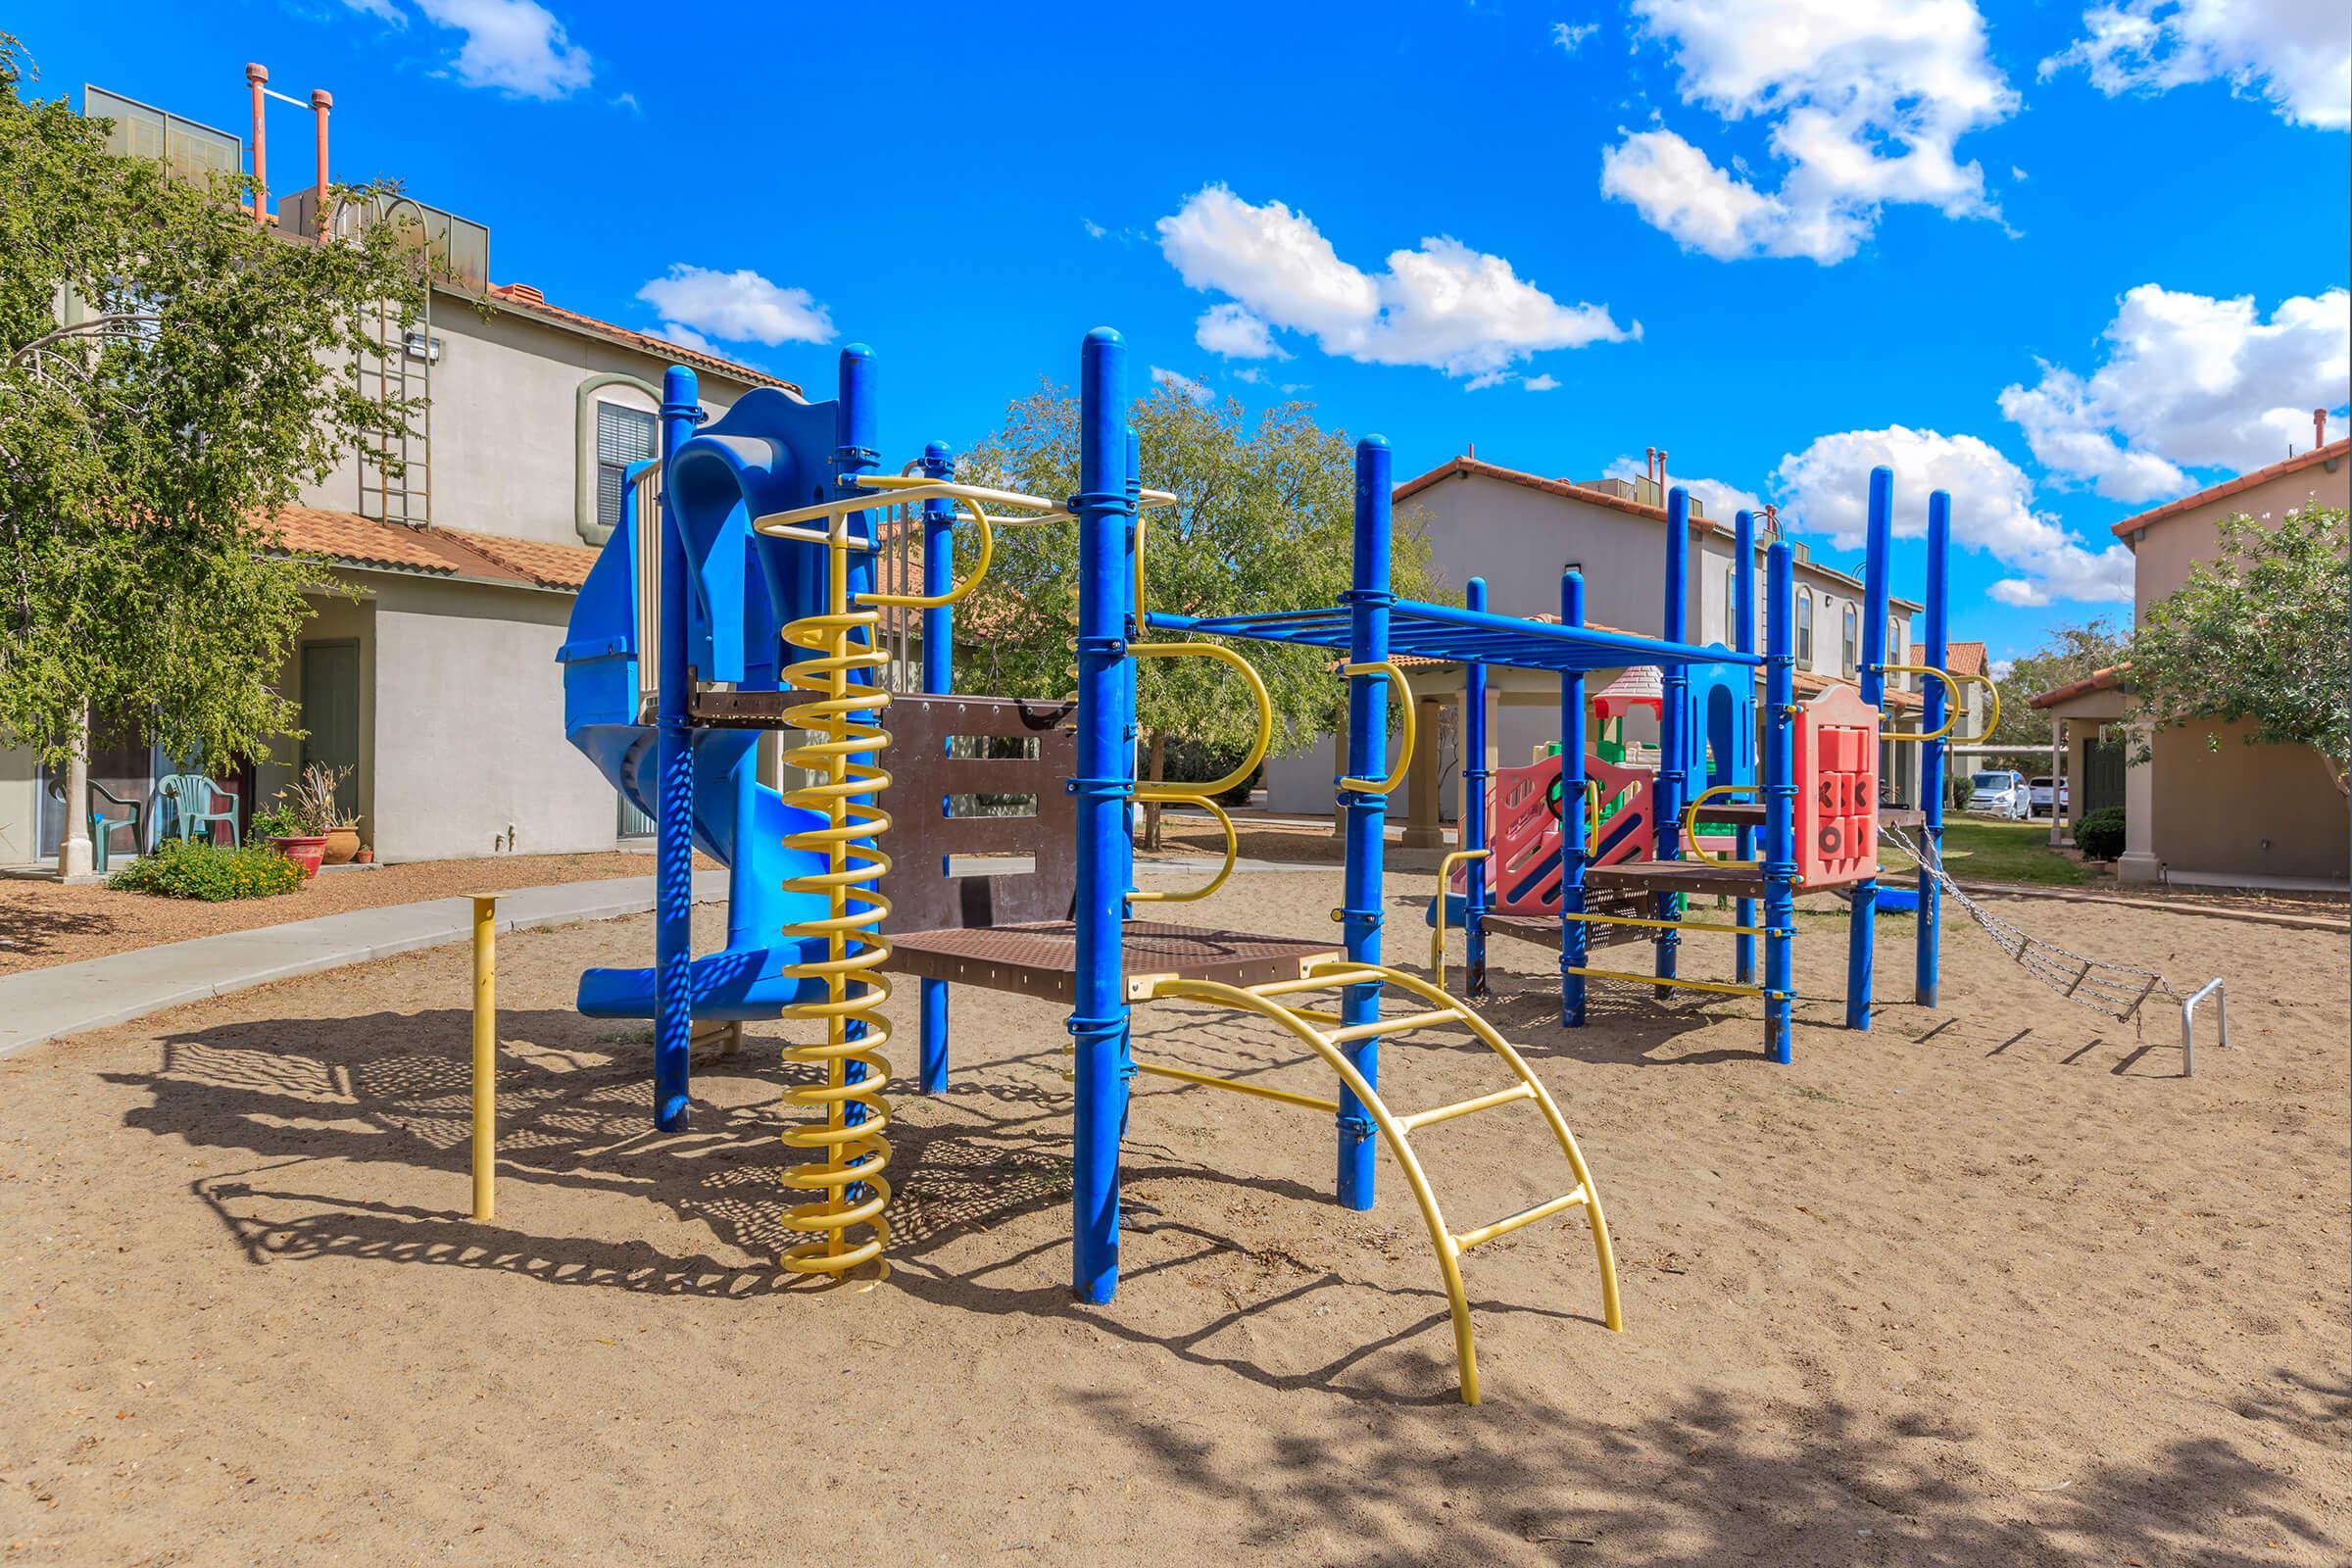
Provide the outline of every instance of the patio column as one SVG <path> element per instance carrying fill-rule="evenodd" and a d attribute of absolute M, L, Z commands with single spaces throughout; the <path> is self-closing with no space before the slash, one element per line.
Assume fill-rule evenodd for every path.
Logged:
<path fill-rule="evenodd" d="M 2125 773 L 2126 849 L 2117 865 L 2118 880 L 2129 883 L 2154 883 L 2160 879 L 2161 865 L 2153 850 L 2153 774 L 2154 759 L 2146 763 L 2128 761 Z M 2127 739 L 2128 755 L 2149 739 L 2145 729 L 2134 729 Z"/>
<path fill-rule="evenodd" d="M 2066 783 L 2067 761 L 2064 737 L 2065 719 L 2054 712 L 2052 716 L 2050 776 L 2052 781 L 2052 800 L 2049 844 L 2054 850 L 2063 844 L 2062 820 L 2066 815 L 2066 808 L 2061 806 L 2062 795 L 2072 791 Z"/>
<path fill-rule="evenodd" d="M 1417 698 L 1417 742 L 1408 772 L 1407 823 L 1400 843 L 1403 849 L 1443 849 L 1446 843 L 1440 809 L 1442 784 L 1440 764 L 1440 738 L 1446 704 L 1440 697 Z"/>
<path fill-rule="evenodd" d="M 93 871 L 93 848 L 88 833 L 88 726 L 86 713 L 70 759 L 64 792 L 66 817 L 61 829 L 57 867 L 60 878 L 87 877 Z"/>

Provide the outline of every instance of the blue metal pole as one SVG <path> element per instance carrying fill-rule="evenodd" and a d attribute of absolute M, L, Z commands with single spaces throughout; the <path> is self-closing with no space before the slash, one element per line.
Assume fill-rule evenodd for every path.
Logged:
<path fill-rule="evenodd" d="M 1792 550 L 1787 540 L 1775 540 L 1767 552 L 1767 605 L 1763 780 L 1766 819 L 1764 832 L 1765 1018 L 1765 1050 L 1769 1060 L 1785 1064 L 1792 1060 L 1790 1034 L 1795 866 L 1793 821 L 1796 787 L 1794 779 L 1793 592 Z"/>
<path fill-rule="evenodd" d="M 1485 662 L 1473 660 L 1466 665 L 1464 694 L 1462 793 L 1459 808 L 1459 847 L 1466 852 L 1488 848 L 1487 819 L 1488 781 L 1491 775 L 1487 762 L 1487 707 L 1489 695 L 1489 672 Z M 1486 916 L 1489 879 L 1494 870 L 1488 861 L 1467 861 L 1464 912 L 1466 994 L 1472 1000 L 1488 996 Z M 1472 577 L 1467 585 L 1467 608 L 1484 612 L 1489 599 L 1484 577 Z"/>
<path fill-rule="evenodd" d="M 1671 663 L 1662 670 L 1661 756 L 1653 798 L 1654 858 L 1664 862 L 1681 858 L 1681 822 L 1691 743 L 1689 721 L 1689 679 L 1686 666 Z M 1661 639 L 1673 643 L 1688 642 L 1689 496 L 1684 486 L 1669 490 Z M 1663 928 L 1656 936 L 1654 972 L 1663 979 L 1677 975 L 1680 932 Z M 1652 916 L 1665 921 L 1681 918 L 1681 896 L 1672 892 L 1652 895 Z M 1672 996 L 1671 988 L 1659 987 L 1654 992 L 1661 1001 Z"/>
<path fill-rule="evenodd" d="M 1940 489 L 1931 494 L 1928 518 L 1924 662 L 1938 669 L 1948 667 L 1948 567 L 1951 497 Z M 1940 921 L 1939 886 L 1924 863 L 1919 869 L 1915 967 L 1915 1000 L 1920 1005 L 1938 1006 Z M 1924 845 L 1940 864 L 1944 820 L 1946 741 L 1934 739 L 1921 745 L 1920 803 Z M 1940 728 L 1946 715 L 1946 696 L 1940 680 L 1923 679 L 1923 729 L 1929 733 Z"/>
<path fill-rule="evenodd" d="M 1131 711 L 1133 669 L 1127 651 L 1128 580 L 1123 571 L 1132 506 L 1125 475 L 1126 347 L 1116 330 L 1097 327 L 1085 340 L 1082 359 L 1080 493 L 1071 499 L 1080 537 L 1076 775 L 1067 786 L 1076 798 L 1075 1001 L 1068 1026 L 1074 1042 L 1073 1190 L 1074 1292 L 1083 1302 L 1109 1301 L 1117 1284 L 1120 1140 L 1126 1111 L 1129 1015 L 1123 977 L 1122 928 L 1132 877 L 1132 847 L 1124 822 L 1133 788 Z"/>
<path fill-rule="evenodd" d="M 1580 914 L 1586 911 L 1585 880 L 1587 828 L 1585 805 L 1587 731 L 1585 675 L 1580 672 L 1563 672 L 1560 678 L 1561 790 L 1560 832 L 1561 898 L 1563 914 Z M 1563 1027 L 1584 1026 L 1587 1013 L 1587 980 L 1578 970 L 1588 965 L 1590 925 L 1580 920 L 1561 920 L 1561 995 Z M 1564 628 L 1583 627 L 1585 616 L 1582 573 L 1571 569 L 1561 574 L 1560 612 Z"/>
<path fill-rule="evenodd" d="M 660 634 L 657 710 L 657 904 L 655 1002 L 654 1121 L 659 1131 L 677 1132 L 687 1127 L 692 1025 L 692 955 L 691 951 L 694 764 L 692 730 L 688 718 L 692 673 L 687 663 L 690 565 L 683 533 L 665 482 L 660 509 Z M 688 368 L 673 366 L 665 371 L 661 416 L 662 453 L 664 466 L 693 435 L 701 415 L 697 379 Z"/>
<path fill-rule="evenodd" d="M 835 450 L 832 455 L 835 498 L 852 492 L 851 476 L 879 466 L 877 369 L 871 349 L 861 343 L 845 346 L 838 358 L 838 392 Z M 855 608 L 858 596 L 874 589 L 874 514 L 860 512 L 844 519 L 853 537 L 862 539 L 865 548 L 849 554 L 845 583 L 849 602 Z M 845 1107 L 845 1122 L 860 1125 L 869 1114 L 865 1103 L 854 1101 Z M 852 1085 L 865 1080 L 866 1067 L 854 1059 L 844 1064 L 844 1080 Z M 863 1019 L 850 1019 L 845 1026 L 845 1039 L 863 1040 L 869 1031 Z M 875 685 L 871 673 L 852 673 L 846 682 L 852 690 Z M 878 710 L 861 710 L 849 715 L 854 722 L 874 723 Z M 871 627 L 851 634 L 856 646 L 872 647 Z M 869 809 L 877 804 L 877 795 L 871 791 L 850 798 Z M 851 1190 L 852 1200 L 860 1200 L 870 1191 L 861 1185 Z M 856 885 L 861 890 L 873 890 L 877 878 L 869 877 Z M 871 838 L 858 841 L 863 847 L 873 847 Z"/>
<path fill-rule="evenodd" d="M 919 1048 L 919 1091 L 928 1094 L 944 1093 L 947 1086 L 949 1040 L 949 984 L 926 978 L 920 983 Z M 926 502 L 923 511 L 923 594 L 934 597 L 947 593 L 954 583 L 954 504 L 941 498 Z M 922 687 L 926 693 L 944 695 L 954 692 L 955 607 L 939 606 L 924 609 Z M 952 456 L 945 442 L 928 443 L 920 464 L 924 476 L 947 480 L 953 473 Z"/>
<path fill-rule="evenodd" d="M 1120 579 L 1127 606 L 1121 622 L 1129 640 L 1144 640 L 1145 630 L 1138 620 L 1148 608 L 1139 602 L 1134 589 L 1139 546 L 1141 475 L 1140 434 L 1131 423 L 1124 428 L 1124 459 L 1125 488 L 1130 507 L 1126 527 Z M 1140 716 L 1140 664 L 1129 663 L 1122 681 L 1121 694 L 1126 707 L 1121 720 L 1123 733 L 1129 738 L 1129 776 L 1140 780 L 1143 775 Z M 1122 826 L 1130 845 L 1128 893 L 1134 892 L 1132 847 L 1137 835 L 1140 807 L 1132 791 L 1123 804 Z"/>
<path fill-rule="evenodd" d="M 1862 701 L 1884 710 L 1886 617 L 1888 607 L 1888 569 L 1891 551 L 1891 469 L 1881 466 L 1872 470 L 1869 479 L 1862 642 L 1858 679 Z M 1854 885 L 1849 941 L 1846 1023 L 1849 1029 L 1868 1031 L 1873 989 L 1877 883 L 1874 876 Z M 1861 846 L 1861 853 L 1875 857 L 1876 844 Z"/>
<path fill-rule="evenodd" d="M 1756 617 L 1754 557 L 1755 541 L 1755 515 L 1743 509 L 1736 514 L 1733 625 L 1733 647 L 1742 654 L 1755 652 Z M 1740 935 L 1735 937 L 1735 982 L 1748 985 L 1754 982 L 1755 947 L 1753 937 Z M 1735 857 L 1742 860 L 1755 858 L 1756 834 L 1754 828 L 1743 824 L 1735 831 Z M 1756 902 L 1743 897 L 1736 902 L 1735 925 L 1753 927 Z"/>
<path fill-rule="evenodd" d="M 1372 434 L 1358 441 L 1355 451 L 1352 586 L 1345 597 L 1351 614 L 1351 662 L 1362 663 L 1388 659 L 1391 592 L 1391 450 L 1385 438 Z M 1380 963 L 1386 794 L 1343 789 L 1342 808 L 1347 811 L 1342 920 L 1350 960 Z M 1348 775 L 1357 779 L 1378 780 L 1387 776 L 1389 690 L 1385 677 L 1358 675 L 1350 678 Z M 1374 1129 L 1360 1101 L 1343 1085 L 1337 1120 L 1339 1200 L 1350 1209 L 1370 1209 L 1374 1200 Z M 1344 990 L 1340 1011 L 1347 1025 L 1369 1023 L 1378 1017 L 1382 987 L 1375 983 Z M 1365 1081 L 1377 1089 L 1378 1042 L 1376 1037 L 1355 1041 L 1343 1048 Z"/>

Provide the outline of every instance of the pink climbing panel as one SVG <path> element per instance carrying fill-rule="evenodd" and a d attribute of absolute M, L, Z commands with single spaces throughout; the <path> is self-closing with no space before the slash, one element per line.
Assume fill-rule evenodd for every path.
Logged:
<path fill-rule="evenodd" d="M 1559 851 L 1560 820 L 1551 798 L 1561 774 L 1561 759 L 1555 755 L 1525 766 L 1496 769 L 1490 812 L 1490 858 L 1483 863 L 1495 911 L 1512 914 L 1557 913 L 1561 907 Z M 1597 784 L 1604 822 L 1596 863 L 1609 864 L 1646 857 L 1653 843 L 1649 803 L 1653 775 L 1648 769 L 1626 767 L 1587 756 L 1586 772 Z M 1583 823 L 1582 809 L 1571 802 L 1565 814 L 1570 822 Z"/>
<path fill-rule="evenodd" d="M 1881 710 L 1863 702 L 1853 687 L 1834 686 L 1803 706 L 1794 723 L 1795 805 L 1793 830 L 1799 886 L 1808 889 L 1846 884 L 1876 875 Z"/>

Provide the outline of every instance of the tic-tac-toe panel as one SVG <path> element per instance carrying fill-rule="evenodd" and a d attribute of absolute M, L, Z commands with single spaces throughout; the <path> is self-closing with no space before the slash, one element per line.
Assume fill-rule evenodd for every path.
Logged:
<path fill-rule="evenodd" d="M 1794 847 L 1800 887 L 1839 886 L 1876 875 L 1879 787 L 1880 710 L 1862 701 L 1854 689 L 1835 686 L 1804 705 L 1795 722 L 1794 769 L 1797 787 L 1794 815 Z"/>

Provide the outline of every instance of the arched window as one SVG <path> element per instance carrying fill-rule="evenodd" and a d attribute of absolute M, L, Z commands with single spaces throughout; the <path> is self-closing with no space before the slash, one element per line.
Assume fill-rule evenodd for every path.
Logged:
<path fill-rule="evenodd" d="M 1727 647 L 1736 647 L 1738 634 L 1738 567 L 1736 564 L 1727 569 L 1725 582 L 1724 620 L 1723 644 Z"/>
<path fill-rule="evenodd" d="M 1799 669 L 1810 669 L 1813 656 L 1813 598 L 1809 589 L 1801 589 L 1797 596 L 1795 613 L 1795 656 Z"/>
<path fill-rule="evenodd" d="M 1842 644 L 1842 673 L 1848 678 L 1855 677 L 1858 667 L 1858 616 L 1854 607 L 1849 605 L 1844 608 L 1841 622 Z"/>

